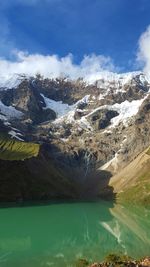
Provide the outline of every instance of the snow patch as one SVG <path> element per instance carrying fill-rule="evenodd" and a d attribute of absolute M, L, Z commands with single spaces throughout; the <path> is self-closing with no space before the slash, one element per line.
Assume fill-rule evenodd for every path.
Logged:
<path fill-rule="evenodd" d="M 86 130 L 87 129 L 91 131 L 93 131 L 93 129 L 88 121 L 84 115 L 82 118 L 81 116 L 81 119 L 77 121 L 79 125 L 81 128 Z"/>
<path fill-rule="evenodd" d="M 84 79 L 88 84 L 93 84 L 97 83 L 98 88 L 106 88 L 106 89 L 111 85 L 115 86 L 114 85 L 118 88 L 123 86 L 129 82 L 135 77 L 138 75 L 142 75 L 141 72 L 137 71 L 138 72 L 131 72 L 120 74 L 118 74 L 113 72 L 101 71 L 103 72 L 98 72 L 94 74 L 87 75 Z M 145 74 L 144 76 L 143 74 L 143 80 L 141 81 L 144 81 Z"/>
<path fill-rule="evenodd" d="M 4 121 L 2 122 L 7 122 L 7 120 L 6 116 L 0 114 L 0 120 Z"/>
<path fill-rule="evenodd" d="M 102 109 L 113 110 L 118 112 L 120 114 L 111 119 L 111 126 L 109 127 L 115 127 L 121 122 L 125 124 L 123 125 L 127 125 L 129 119 L 136 115 L 139 110 L 140 107 L 143 102 L 146 98 L 147 96 L 142 99 L 138 100 L 134 100 L 130 102 L 127 100 L 119 104 L 117 103 L 113 105 L 107 105 L 101 106 L 95 109 L 84 117 L 88 117 L 92 115 L 97 111 L 101 110 Z"/>
<path fill-rule="evenodd" d="M 137 82 L 142 86 L 144 87 L 145 85 L 150 83 L 150 76 L 147 75 L 139 71 L 135 72 L 131 72 L 127 73 L 119 74 L 116 73 L 103 71 L 104 72 L 98 72 L 94 74 L 88 75 L 84 78 L 85 82 L 90 85 L 94 84 L 95 85 L 100 89 L 101 89 L 105 90 L 101 92 L 98 98 L 98 100 L 100 100 L 104 98 L 111 92 L 115 93 L 114 94 L 127 92 L 126 91 L 124 86 L 130 83 L 137 85 L 136 84 Z"/>
<path fill-rule="evenodd" d="M 23 115 L 23 113 L 17 110 L 13 107 L 11 106 L 7 106 L 3 104 L 1 100 L 0 101 L 0 113 L 1 113 L 7 117 L 7 119 L 15 118 L 19 118 L 18 119 L 22 117 Z"/>
<path fill-rule="evenodd" d="M 115 156 L 110 160 L 103 165 L 98 169 L 102 170 L 106 170 L 111 167 L 115 170 L 113 171 L 116 172 L 118 167 L 119 160 L 118 159 L 118 153 L 115 153 Z"/>
<path fill-rule="evenodd" d="M 25 76 L 17 74 L 12 74 L 14 75 L 9 76 L 11 75 L 0 76 L 0 90 L 5 90 L 14 88 L 18 87 L 21 82 L 25 77 Z"/>
<path fill-rule="evenodd" d="M 6 126 L 10 126 L 11 125 L 8 121 L 4 121 L 4 125 Z"/>
<path fill-rule="evenodd" d="M 130 102 L 127 100 L 119 104 L 117 103 L 113 105 L 107 105 L 101 106 L 95 109 L 91 112 L 85 116 L 82 116 L 81 119 L 77 120 L 76 121 L 81 128 L 85 129 L 93 130 L 93 129 L 87 119 L 88 117 L 92 115 L 97 111 L 103 109 L 113 110 L 118 112 L 119 114 L 119 115 L 111 119 L 111 126 L 108 128 L 112 127 L 116 127 L 121 121 L 126 127 L 128 125 L 129 119 L 136 115 L 139 110 L 139 108 L 145 99 L 145 98 L 138 100 L 134 100 Z M 62 116 L 56 120 L 54 121 L 57 123 L 65 122 L 68 123 L 73 123 L 75 122 L 74 117 L 75 112 L 78 101 L 77 103 L 69 107 L 73 108 L 72 109 L 72 111 L 68 112 L 66 115 Z M 89 99 L 88 97 L 86 100 L 86 102 L 88 98 Z M 65 110 L 66 112 L 68 111 L 66 110 Z"/>
<path fill-rule="evenodd" d="M 90 95 L 88 95 L 84 96 L 81 100 L 77 101 L 75 104 L 71 105 L 66 104 L 61 101 L 57 101 L 50 99 L 46 97 L 42 94 L 40 95 L 43 97 L 46 107 L 44 107 L 44 109 L 48 109 L 48 108 L 53 110 L 56 114 L 57 118 L 59 118 L 63 117 L 68 114 L 68 120 L 71 120 L 72 122 L 72 118 L 74 115 L 74 111 L 78 108 L 79 104 L 88 104 L 89 99 Z"/>
<path fill-rule="evenodd" d="M 68 106 L 70 105 L 64 103 L 61 101 L 57 101 L 50 99 L 46 97 L 42 94 L 40 95 L 43 97 L 46 107 L 43 108 L 46 109 L 52 109 L 56 114 L 57 118 L 64 116 L 65 114 L 71 111 L 72 111 L 73 107 L 72 105 Z"/>
<path fill-rule="evenodd" d="M 128 123 L 129 118 L 133 117 L 134 116 L 138 113 L 139 109 L 139 108 L 143 102 L 145 98 L 144 99 L 136 100 L 134 100 L 130 102 L 127 100 L 123 102 L 120 104 L 117 103 L 111 106 L 109 106 L 107 107 L 111 110 L 117 111 L 119 114 L 119 115 L 111 119 L 111 123 L 113 127 L 117 126 L 120 122 L 124 123 L 124 125 L 127 125 Z"/>
<path fill-rule="evenodd" d="M 94 130 L 93 129 L 90 124 L 86 118 L 86 116 L 82 116 L 80 119 L 76 120 L 74 118 L 76 110 L 77 111 L 83 112 L 83 110 L 78 109 L 79 104 L 88 104 L 89 102 L 90 95 L 86 95 L 85 97 L 78 101 L 73 105 L 69 106 L 69 107 L 68 111 L 67 109 L 63 110 L 63 114 L 66 113 L 66 114 L 57 118 L 53 123 L 56 124 L 61 125 L 61 123 L 72 124 L 76 125 L 78 130 L 79 127 L 80 131 L 82 130 L 82 129 L 90 131 Z M 71 109 L 72 110 L 68 112 L 69 109 Z M 61 106 L 65 104 L 62 104 L 61 102 Z M 55 104 L 59 103 L 55 101 L 56 102 Z M 61 112 L 60 114 L 62 114 Z"/>
<path fill-rule="evenodd" d="M 22 134 L 19 133 L 16 133 L 16 131 L 12 130 L 8 132 L 9 135 L 11 135 L 11 138 L 15 138 L 21 141 L 24 141 L 22 138 L 19 137 L 19 136 L 22 136 Z M 18 135 L 20 135 L 18 136 Z"/>
<path fill-rule="evenodd" d="M 76 107 L 80 104 L 88 104 L 90 96 L 91 95 L 85 95 L 82 99 L 76 102 L 75 107 Z"/>

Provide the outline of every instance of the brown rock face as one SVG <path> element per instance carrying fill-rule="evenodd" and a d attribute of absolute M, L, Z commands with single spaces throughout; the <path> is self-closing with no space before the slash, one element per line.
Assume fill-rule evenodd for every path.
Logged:
<path fill-rule="evenodd" d="M 89 170 L 81 151 L 79 157 L 74 154 L 70 155 L 61 153 L 57 147 L 49 145 L 42 145 L 40 152 L 38 157 L 24 160 L 25 161 L 14 161 L 0 160 L 0 167 L 2 175 L 0 178 L 0 202 L 19 202 L 31 200 L 39 200 L 62 199 L 94 199 L 98 196 L 103 197 L 108 197 L 113 198 L 114 196 L 112 188 L 108 184 L 111 174 L 106 171 L 97 171 L 96 173 L 94 169 Z"/>

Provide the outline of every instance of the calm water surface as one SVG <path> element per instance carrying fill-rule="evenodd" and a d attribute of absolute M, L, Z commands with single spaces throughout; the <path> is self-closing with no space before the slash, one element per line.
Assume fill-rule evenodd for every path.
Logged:
<path fill-rule="evenodd" d="M 100 202 L 98 203 L 85 203 L 53 204 L 45 206 L 36 206 L 17 208 L 4 208 L 0 209 L 0 267 L 46 267 L 50 266 L 54 267 L 75 266 L 76 259 L 81 258 L 86 258 L 90 260 L 102 260 L 108 253 L 117 252 L 127 253 L 134 257 L 138 257 L 145 256 L 150 254 L 150 209 L 142 207 L 127 207 L 107 202 Z"/>

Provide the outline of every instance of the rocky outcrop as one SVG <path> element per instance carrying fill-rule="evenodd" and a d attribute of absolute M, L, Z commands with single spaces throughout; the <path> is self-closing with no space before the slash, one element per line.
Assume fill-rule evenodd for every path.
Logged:
<path fill-rule="evenodd" d="M 12 88 L 14 89 L 8 90 L 0 91 L 0 97 L 2 102 L 7 106 L 12 106 L 23 113 L 23 119 L 28 121 L 31 120 L 31 123 L 36 124 L 40 123 L 44 121 L 49 120 L 50 121 L 55 119 L 56 115 L 54 111 L 50 109 L 44 109 L 45 104 L 38 90 L 34 85 L 32 78 L 30 79 L 25 79 L 21 82 L 17 88 Z"/>
<path fill-rule="evenodd" d="M 95 111 L 91 116 L 90 114 L 89 119 L 92 125 L 97 130 L 104 129 L 111 124 L 111 119 L 114 117 L 119 115 L 120 114 L 116 111 L 104 109 L 102 109 Z"/>
<path fill-rule="evenodd" d="M 125 267 L 149 267 L 150 265 L 150 257 L 146 257 L 142 259 L 138 260 L 134 260 L 129 257 L 125 256 L 120 256 L 112 254 L 111 254 L 108 259 L 108 260 L 105 261 L 100 263 L 94 263 L 89 265 L 88 262 L 89 261 L 84 260 L 82 261 L 81 259 L 79 267 L 89 266 L 90 267 L 107 267 L 111 266 L 113 267 L 117 266 L 118 267 L 124 266 Z"/>

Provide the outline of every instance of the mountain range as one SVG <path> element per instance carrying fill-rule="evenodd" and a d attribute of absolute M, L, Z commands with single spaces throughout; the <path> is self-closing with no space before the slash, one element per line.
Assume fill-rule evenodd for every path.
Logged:
<path fill-rule="evenodd" d="M 113 199 L 146 203 L 150 202 L 149 190 L 150 186 L 150 129 L 149 125 L 150 119 L 150 78 L 142 72 L 134 72 L 121 74 L 102 72 L 95 76 L 89 75 L 86 79 L 80 78 L 72 80 L 67 77 L 62 77 L 51 79 L 38 74 L 34 77 L 18 74 L 5 77 L 0 76 L 0 169 L 1 173 L 0 180 L 0 202 L 14 201 L 62 199 L 94 199 L 98 197 L 106 199 Z"/>

